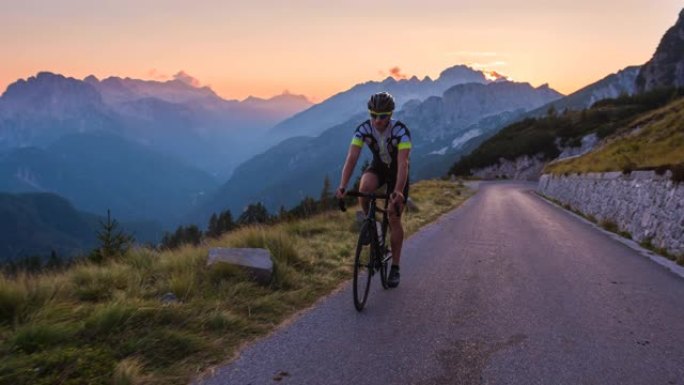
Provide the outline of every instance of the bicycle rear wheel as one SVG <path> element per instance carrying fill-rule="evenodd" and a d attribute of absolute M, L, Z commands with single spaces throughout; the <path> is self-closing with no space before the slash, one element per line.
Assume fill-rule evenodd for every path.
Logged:
<path fill-rule="evenodd" d="M 361 311 L 365 304 L 368 296 L 373 270 L 371 263 L 373 262 L 373 248 L 374 238 L 370 232 L 371 231 L 370 222 L 364 220 L 359 236 L 357 244 L 354 267 L 353 284 L 353 290 L 354 304 L 357 311 Z M 364 245 L 364 239 L 369 240 L 368 244 Z"/>

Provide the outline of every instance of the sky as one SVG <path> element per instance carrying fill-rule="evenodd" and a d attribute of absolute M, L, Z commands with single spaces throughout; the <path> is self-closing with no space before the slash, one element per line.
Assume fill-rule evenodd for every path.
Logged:
<path fill-rule="evenodd" d="M 319 102 L 358 83 L 394 76 L 437 77 L 443 69 L 459 64 L 502 73 L 517 81 L 525 81 L 537 86 L 546 83 L 560 92 L 568 94 L 626 66 L 642 64 L 649 60 L 666 30 L 674 24 L 684 4 L 683 0 L 476 0 L 366 1 L 352 0 L 327 2 L 308 0 L 269 1 L 105 0 L 0 0 L 0 92 L 17 79 L 30 77 L 41 71 L 49 71 L 81 79 L 91 74 L 101 78 L 116 76 L 155 80 L 167 80 L 180 77 L 197 85 L 209 86 L 225 99 L 243 99 L 248 96 L 269 97 L 287 90 Z"/>

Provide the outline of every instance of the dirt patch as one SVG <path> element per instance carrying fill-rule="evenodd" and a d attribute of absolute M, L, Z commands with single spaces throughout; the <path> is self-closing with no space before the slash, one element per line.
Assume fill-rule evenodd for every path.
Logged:
<path fill-rule="evenodd" d="M 509 337 L 506 341 L 498 341 L 490 342 L 479 340 L 459 340 L 454 342 L 452 347 L 438 352 L 438 358 L 443 368 L 443 373 L 436 377 L 417 382 L 416 385 L 448 385 L 452 384 L 467 385 L 478 385 L 483 383 L 483 372 L 493 354 L 504 349 L 520 344 L 528 337 L 523 334 L 520 334 Z"/>

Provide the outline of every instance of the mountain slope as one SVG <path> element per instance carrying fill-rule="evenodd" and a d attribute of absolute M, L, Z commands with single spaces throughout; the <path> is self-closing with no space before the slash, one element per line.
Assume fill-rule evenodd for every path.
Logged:
<path fill-rule="evenodd" d="M 208 175 L 175 159 L 154 152 L 145 147 L 107 133 L 89 133 L 65 136 L 45 149 L 33 148 L 23 148 L 0 155 L 0 191 L 13 192 L 54 192 L 66 198 L 81 210 L 102 214 L 111 209 L 114 216 L 123 220 L 157 220 L 165 224 L 173 223 L 203 195 L 216 188 L 216 182 Z"/>
<path fill-rule="evenodd" d="M 616 98 L 623 95 L 632 95 L 636 93 L 637 89 L 635 82 L 641 68 L 640 66 L 629 66 L 615 73 L 607 76 L 564 97 L 541 107 L 529 113 L 527 116 L 534 117 L 544 116 L 551 107 L 559 112 L 566 110 L 579 110 L 591 107 L 596 102 L 603 99 Z"/>
<path fill-rule="evenodd" d="M 665 90 L 659 90 L 646 93 L 599 101 L 590 108 L 582 111 L 570 111 L 563 114 L 537 118 L 528 118 L 505 127 L 469 154 L 456 162 L 449 171 L 450 174 L 461 175 L 471 175 L 485 169 L 493 168 L 495 173 L 497 166 L 524 158 L 530 159 L 535 158 L 541 162 L 547 162 L 559 156 L 563 150 L 581 147 L 586 138 L 593 135 L 594 139 L 603 139 L 630 126 L 632 122 L 640 116 L 662 107 L 672 100 L 672 92 Z"/>
<path fill-rule="evenodd" d="M 617 134 L 607 138 L 603 145 L 584 155 L 554 162 L 546 167 L 545 172 L 556 173 L 576 172 L 580 173 L 591 172 L 620 171 L 643 169 L 667 168 L 678 165 L 684 165 L 684 96 L 659 109 L 642 114 Z"/>
<path fill-rule="evenodd" d="M 96 244 L 95 229 L 68 201 L 56 195 L 45 193 L 21 194 L 12 194 L 0 193 L 0 261 L 12 260 L 18 257 L 37 255 L 47 256 L 54 250 L 58 255 L 63 256 L 86 252 Z"/>

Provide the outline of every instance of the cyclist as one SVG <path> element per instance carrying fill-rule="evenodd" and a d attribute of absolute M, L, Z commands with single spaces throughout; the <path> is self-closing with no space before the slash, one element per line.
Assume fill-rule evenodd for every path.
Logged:
<path fill-rule="evenodd" d="M 408 174 L 411 145 L 411 137 L 408 128 L 400 121 L 391 119 L 395 106 L 394 98 L 388 92 L 380 92 L 371 96 L 367 104 L 371 119 L 365 121 L 357 127 L 351 142 L 342 172 L 340 184 L 335 195 L 339 199 L 344 197 L 347 185 L 358 160 L 363 144 L 367 144 L 373 155 L 373 160 L 370 166 L 362 174 L 359 190 L 364 193 L 371 193 L 386 184 L 390 196 L 389 224 L 391 233 L 392 264 L 388 281 L 390 287 L 398 286 L 400 278 L 399 267 L 404 234 L 401 222 L 401 213 L 408 198 L 409 186 Z M 363 210 L 367 214 L 369 207 L 368 199 L 359 198 Z"/>

